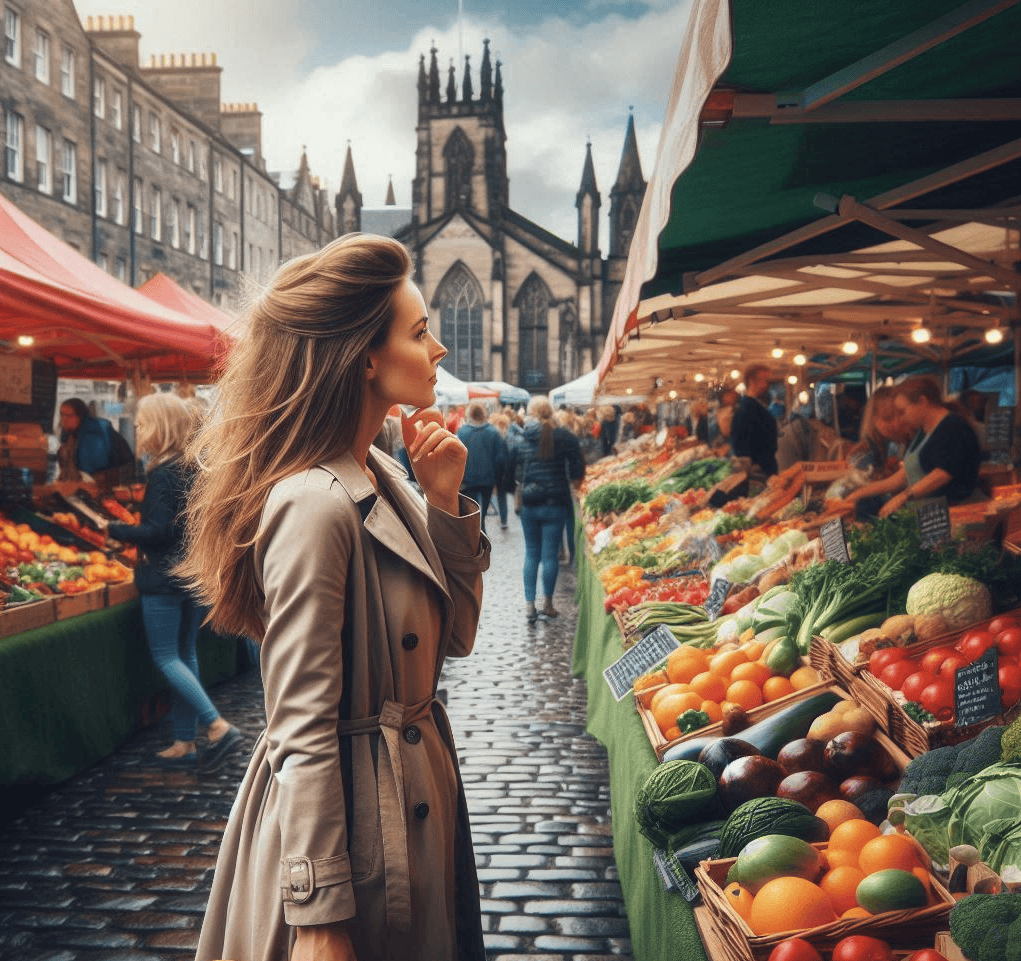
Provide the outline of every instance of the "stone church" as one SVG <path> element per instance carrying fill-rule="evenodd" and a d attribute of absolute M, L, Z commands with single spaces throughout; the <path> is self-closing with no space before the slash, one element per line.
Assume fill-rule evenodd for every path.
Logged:
<path fill-rule="evenodd" d="M 416 275 L 440 338 L 449 352 L 442 365 L 463 381 L 503 380 L 540 394 L 591 369 L 600 353 L 623 277 L 629 246 L 645 190 L 633 121 L 629 117 L 618 175 L 610 193 L 608 256 L 601 255 L 599 233 L 601 200 L 589 143 L 576 198 L 578 225 L 577 244 L 566 242 L 510 208 L 501 62 L 493 63 L 485 40 L 476 93 L 467 55 L 459 89 L 452 63 L 442 92 L 435 47 L 427 70 L 424 54 L 419 65 L 416 166 L 409 223 L 395 232 L 416 258 Z M 349 150 L 336 207 L 339 234 L 368 228 Z"/>

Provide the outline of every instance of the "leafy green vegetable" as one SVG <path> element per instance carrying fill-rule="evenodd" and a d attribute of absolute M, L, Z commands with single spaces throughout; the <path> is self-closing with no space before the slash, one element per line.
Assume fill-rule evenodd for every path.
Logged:
<path fill-rule="evenodd" d="M 700 710 L 688 709 L 676 718 L 677 727 L 682 734 L 689 733 L 706 726 L 711 723 L 711 717 L 705 712 Z"/>
<path fill-rule="evenodd" d="M 606 484 L 592 491 L 585 499 L 585 509 L 592 513 L 607 513 L 624 511 L 636 503 L 650 500 L 653 495 L 653 488 L 647 483 L 640 481 L 627 481 Z"/>
<path fill-rule="evenodd" d="M 935 721 L 934 715 L 929 712 L 916 702 L 908 702 L 903 705 L 903 709 L 912 719 L 921 724 Z"/>
<path fill-rule="evenodd" d="M 654 846 L 665 848 L 675 833 L 700 815 L 709 805 L 715 796 L 717 786 L 715 777 L 708 767 L 695 761 L 673 760 L 657 766 L 636 794 L 634 805 L 634 815 L 640 831 Z"/>

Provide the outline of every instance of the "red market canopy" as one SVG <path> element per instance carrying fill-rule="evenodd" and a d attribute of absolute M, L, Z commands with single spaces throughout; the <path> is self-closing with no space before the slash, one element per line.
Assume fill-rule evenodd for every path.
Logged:
<path fill-rule="evenodd" d="M 237 320 L 181 286 L 171 278 L 161 272 L 156 274 L 138 288 L 138 291 L 160 304 L 187 315 L 197 320 L 210 323 L 223 333 L 232 333 Z"/>
<path fill-rule="evenodd" d="M 60 376 L 73 378 L 120 379 L 129 374 L 151 380 L 212 379 L 217 360 L 227 345 L 225 336 L 211 318 L 199 318 L 158 302 L 122 283 L 62 242 L 0 195 L 0 350 L 53 361 Z M 31 345 L 19 346 L 18 337 L 32 337 Z"/>

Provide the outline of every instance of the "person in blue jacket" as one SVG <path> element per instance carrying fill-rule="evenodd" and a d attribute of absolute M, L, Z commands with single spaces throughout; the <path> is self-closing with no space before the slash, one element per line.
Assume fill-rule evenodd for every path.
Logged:
<path fill-rule="evenodd" d="M 488 422 L 485 407 L 477 400 L 468 406 L 467 419 L 457 431 L 457 436 L 467 449 L 467 461 L 461 490 L 465 495 L 478 503 L 481 510 L 481 530 L 486 531 L 485 523 L 494 488 L 503 477 L 507 459 L 507 447 L 498 429 Z"/>
<path fill-rule="evenodd" d="M 134 457 L 128 444 L 107 419 L 91 415 L 85 402 L 79 398 L 71 398 L 61 404 L 59 411 L 61 434 L 61 444 L 58 453 L 58 480 L 80 480 L 82 475 L 88 475 L 99 482 L 105 480 L 108 472 L 116 472 L 134 462 Z"/>
<path fill-rule="evenodd" d="M 147 394 L 138 403 L 136 426 L 139 451 L 149 455 L 147 482 L 138 525 L 107 523 L 108 536 L 138 546 L 140 554 L 134 581 L 139 592 L 146 637 L 155 664 L 171 686 L 174 744 L 156 755 L 156 762 L 166 766 L 195 768 L 199 760 L 195 739 L 199 725 L 206 729 L 208 744 L 200 759 L 203 770 L 214 770 L 241 745 L 242 733 L 221 716 L 201 684 L 196 650 L 198 631 L 208 611 L 171 572 L 184 550 L 184 511 L 197 469 L 184 451 L 197 426 L 197 410 L 171 393 Z"/>

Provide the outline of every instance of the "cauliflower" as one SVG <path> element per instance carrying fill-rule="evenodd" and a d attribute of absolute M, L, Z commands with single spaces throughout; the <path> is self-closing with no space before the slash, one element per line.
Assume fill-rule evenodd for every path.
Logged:
<path fill-rule="evenodd" d="M 949 573 L 933 573 L 922 578 L 911 587 L 907 595 L 906 608 L 907 613 L 914 616 L 939 615 L 945 623 L 947 631 L 953 631 L 992 617 L 992 604 L 989 589 L 983 584 L 971 578 Z"/>

